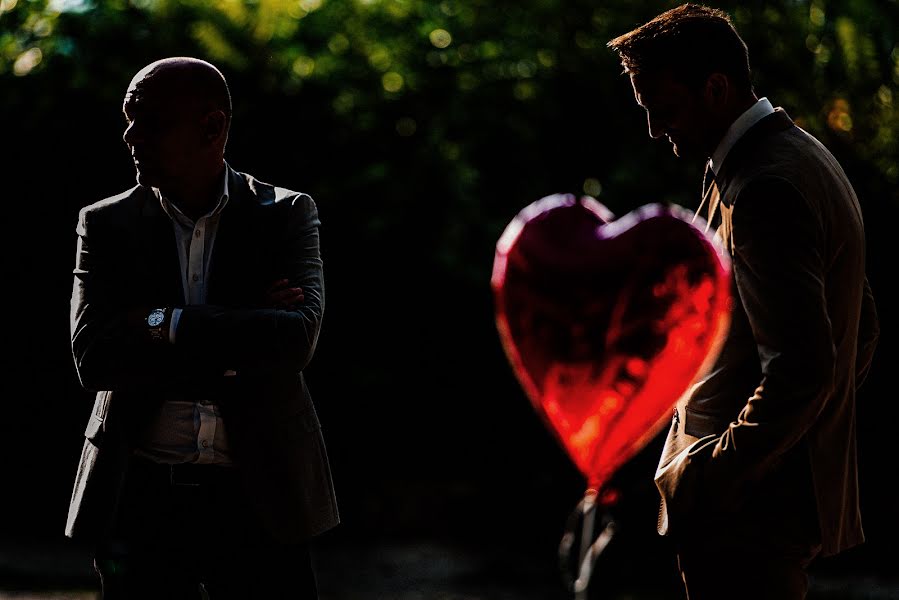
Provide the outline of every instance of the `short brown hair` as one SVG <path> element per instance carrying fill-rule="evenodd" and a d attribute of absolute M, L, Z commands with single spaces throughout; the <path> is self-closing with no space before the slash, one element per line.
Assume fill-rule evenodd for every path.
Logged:
<path fill-rule="evenodd" d="M 721 10 L 697 4 L 687 3 L 663 13 L 637 28 L 610 41 L 607 46 L 618 53 L 625 72 L 634 74 L 670 70 L 678 80 L 691 87 L 702 85 L 710 74 L 718 72 L 727 75 L 739 89 L 751 90 L 750 71 L 747 46 L 735 29 L 729 15 Z"/>

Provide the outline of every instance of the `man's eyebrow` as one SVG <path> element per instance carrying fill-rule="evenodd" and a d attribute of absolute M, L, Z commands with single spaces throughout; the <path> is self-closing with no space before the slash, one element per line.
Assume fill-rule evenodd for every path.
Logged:
<path fill-rule="evenodd" d="M 126 113 L 130 111 L 140 110 L 145 107 L 146 101 L 139 93 L 131 92 L 127 92 L 123 101 L 122 110 Z"/>
<path fill-rule="evenodd" d="M 139 89 L 129 89 L 125 94 L 124 103 L 134 103 L 143 101 L 144 96 Z"/>

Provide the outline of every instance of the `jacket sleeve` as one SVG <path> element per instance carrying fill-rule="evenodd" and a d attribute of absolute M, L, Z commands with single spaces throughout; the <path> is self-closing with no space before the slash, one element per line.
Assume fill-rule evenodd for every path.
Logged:
<path fill-rule="evenodd" d="M 733 267 L 737 290 L 749 321 L 758 352 L 762 378 L 736 419 L 720 437 L 704 467 L 704 487 L 727 497 L 748 480 L 758 477 L 804 436 L 820 413 L 834 385 L 836 357 L 824 286 L 823 232 L 818 216 L 799 191 L 787 180 L 777 177 L 764 177 L 751 182 L 736 198 L 732 211 Z"/>
<path fill-rule="evenodd" d="M 128 284 L 121 275 L 122 263 L 118 258 L 127 251 L 128 228 L 121 223 L 122 213 L 113 214 L 108 208 L 91 206 L 81 209 L 76 229 L 77 241 L 70 315 L 71 346 L 77 374 L 83 387 L 88 390 L 145 390 L 173 388 L 188 389 L 193 385 L 207 385 L 213 372 L 201 360 L 185 361 L 171 345 L 153 343 L 148 336 L 141 336 L 128 314 L 136 308 L 127 290 Z"/>
<path fill-rule="evenodd" d="M 873 295 L 868 279 L 865 278 L 860 322 L 859 327 L 858 344 L 856 364 L 856 385 L 861 386 L 867 378 L 879 337 L 879 320 Z"/>
<path fill-rule="evenodd" d="M 324 290 L 323 265 L 320 254 L 319 239 L 320 223 L 316 206 L 311 196 L 299 194 L 285 201 L 287 226 L 286 241 L 282 244 L 278 261 L 289 284 L 303 288 L 304 300 L 292 310 L 260 308 L 256 309 L 237 309 L 205 305 L 184 307 L 178 326 L 175 346 L 189 356 L 205 356 L 221 372 L 232 370 L 238 373 L 273 371 L 299 372 L 309 363 L 316 347 L 324 310 Z"/>

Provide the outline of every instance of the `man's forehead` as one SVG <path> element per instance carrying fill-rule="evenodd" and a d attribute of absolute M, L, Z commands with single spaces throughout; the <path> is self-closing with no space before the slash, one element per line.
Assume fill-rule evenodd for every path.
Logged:
<path fill-rule="evenodd" d="M 641 93 L 651 93 L 658 89 L 660 86 L 664 77 L 660 74 L 656 72 L 640 72 L 638 73 L 630 73 L 630 79 L 634 88 Z"/>
<path fill-rule="evenodd" d="M 182 89 L 170 82 L 159 78 L 141 78 L 135 77 L 126 91 L 123 101 L 123 109 L 131 109 L 138 108 L 145 109 L 155 107 L 167 107 L 171 108 L 178 107 L 186 108 L 195 104 L 194 99 Z"/>
<path fill-rule="evenodd" d="M 154 63 L 143 68 L 135 74 L 130 82 L 125 95 L 125 104 L 136 103 L 144 104 L 151 100 L 155 103 L 163 102 L 176 96 L 183 96 L 183 85 L 179 85 L 179 71 L 175 65 Z"/>
<path fill-rule="evenodd" d="M 134 106 L 147 104 L 148 95 L 159 96 L 159 94 L 152 94 L 147 82 L 146 75 L 148 71 L 145 69 L 133 77 L 125 93 L 123 106 Z"/>
<path fill-rule="evenodd" d="M 123 101 L 123 110 L 145 109 L 160 103 L 160 98 L 148 95 L 145 89 L 139 86 L 129 87 L 126 92 Z"/>
<path fill-rule="evenodd" d="M 630 77 L 633 88 L 638 100 L 651 102 L 684 90 L 685 86 L 677 80 L 673 73 L 667 69 L 663 71 L 658 71 L 634 73 L 630 73 Z"/>

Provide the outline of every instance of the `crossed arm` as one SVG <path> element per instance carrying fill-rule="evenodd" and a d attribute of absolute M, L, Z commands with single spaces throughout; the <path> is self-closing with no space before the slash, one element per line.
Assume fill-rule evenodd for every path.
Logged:
<path fill-rule="evenodd" d="M 103 210 L 83 210 L 79 218 L 77 251 L 71 307 L 72 350 L 79 378 L 86 389 L 109 390 L 177 387 L 181 389 L 202 388 L 220 380 L 224 372 L 300 371 L 310 361 L 317 342 L 324 305 L 324 287 L 318 235 L 319 222 L 315 204 L 309 196 L 301 194 L 285 200 L 286 241 L 282 256 L 277 257 L 284 275 L 259 293 L 259 306 L 237 308 L 205 305 L 182 306 L 175 345 L 149 340 L 143 318 L 149 312 L 146 300 L 134 302 L 126 291 L 128 284 L 122 277 L 122 258 L 124 238 Z"/>

